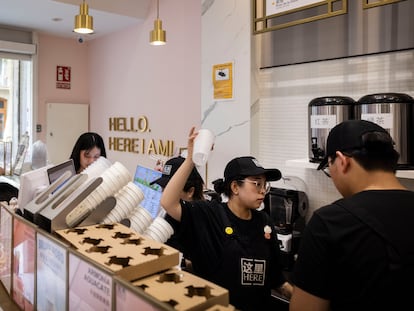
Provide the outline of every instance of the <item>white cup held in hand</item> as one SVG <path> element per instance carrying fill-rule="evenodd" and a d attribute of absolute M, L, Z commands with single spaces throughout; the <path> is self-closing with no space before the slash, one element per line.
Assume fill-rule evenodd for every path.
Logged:
<path fill-rule="evenodd" d="M 194 163 L 199 166 L 202 166 L 206 164 L 215 140 L 215 136 L 212 131 L 211 131 L 207 129 L 200 129 L 194 141 L 193 154 L 192 158 Z"/>

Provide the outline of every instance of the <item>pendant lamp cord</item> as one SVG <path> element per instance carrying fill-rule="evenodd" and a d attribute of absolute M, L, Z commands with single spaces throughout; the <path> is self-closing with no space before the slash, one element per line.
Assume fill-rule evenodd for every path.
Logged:
<path fill-rule="evenodd" d="M 157 0 L 157 19 L 159 19 L 159 0 Z"/>

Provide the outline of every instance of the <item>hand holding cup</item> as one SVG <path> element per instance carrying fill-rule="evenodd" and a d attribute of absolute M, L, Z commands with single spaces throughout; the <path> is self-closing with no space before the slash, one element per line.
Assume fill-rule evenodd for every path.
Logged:
<path fill-rule="evenodd" d="M 198 166 L 202 166 L 206 164 L 209 156 L 213 147 L 215 139 L 215 134 L 214 136 L 213 132 L 208 129 L 199 129 L 198 134 L 194 140 L 193 153 L 192 158 L 194 163 Z"/>

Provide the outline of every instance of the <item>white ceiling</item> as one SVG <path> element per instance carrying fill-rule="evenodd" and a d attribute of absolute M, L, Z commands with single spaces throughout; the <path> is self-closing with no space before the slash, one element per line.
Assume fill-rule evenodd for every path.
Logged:
<path fill-rule="evenodd" d="M 36 31 L 40 33 L 46 33 L 62 37 L 75 38 L 80 36 L 72 31 L 74 24 L 75 15 L 78 15 L 80 6 L 83 0 L 0 0 L 0 26 L 11 26 Z M 89 15 L 93 16 L 95 34 L 83 36 L 85 40 L 96 38 L 122 29 L 144 21 L 147 17 L 152 0 L 85 0 L 89 7 Z"/>

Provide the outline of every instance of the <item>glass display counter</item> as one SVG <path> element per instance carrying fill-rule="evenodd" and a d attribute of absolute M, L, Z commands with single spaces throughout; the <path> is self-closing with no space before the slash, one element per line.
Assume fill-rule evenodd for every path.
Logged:
<path fill-rule="evenodd" d="M 171 306 L 155 299 L 140 289 L 133 286 L 128 281 L 116 276 L 112 271 L 81 254 L 68 244 L 18 215 L 4 202 L 0 202 L 0 280 L 10 298 L 20 310 L 84 310 L 123 311 L 134 309 L 148 311 L 174 310 Z"/>

